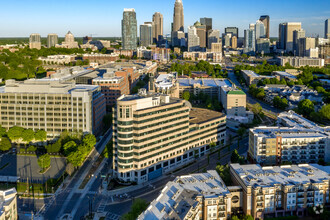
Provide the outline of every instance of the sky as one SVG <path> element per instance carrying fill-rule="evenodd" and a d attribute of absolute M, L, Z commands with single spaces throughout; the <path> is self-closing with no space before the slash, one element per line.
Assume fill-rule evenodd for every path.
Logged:
<path fill-rule="evenodd" d="M 10 0 L 12 1 L 1 0 L 0 27 L 0 37 L 27 37 L 32 33 L 40 33 L 42 37 L 46 37 L 48 33 L 56 33 L 62 38 L 69 30 L 77 37 L 87 36 L 102 37 L 121 37 L 121 21 L 124 8 L 135 8 L 137 15 L 137 19 L 138 25 L 142 24 L 147 21 L 151 21 L 154 12 L 161 12 L 164 17 L 164 34 L 169 34 L 173 16 L 174 0 L 63 0 Z M 302 28 L 306 30 L 306 35 L 316 37 L 317 35 L 324 36 L 324 21 L 330 17 L 330 0 L 276 0 L 274 1 L 266 0 L 183 0 L 185 23 L 185 29 L 196 21 L 203 17 L 209 17 L 213 18 L 213 29 L 219 29 L 222 34 L 225 27 L 234 26 L 239 28 L 239 36 L 243 38 L 243 33 L 244 29 L 248 29 L 250 23 L 254 23 L 259 19 L 260 15 L 270 15 L 270 37 L 278 37 L 278 25 L 282 22 L 302 22 Z"/>

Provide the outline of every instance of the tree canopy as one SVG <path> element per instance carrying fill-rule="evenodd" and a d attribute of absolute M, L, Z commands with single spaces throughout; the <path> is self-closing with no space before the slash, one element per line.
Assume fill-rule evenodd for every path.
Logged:
<path fill-rule="evenodd" d="M 13 141 L 14 141 L 18 140 L 22 138 L 22 134 L 24 130 L 25 129 L 17 126 L 15 126 L 11 128 L 8 131 L 7 136 Z"/>
<path fill-rule="evenodd" d="M 37 161 L 39 166 L 40 166 L 40 168 L 44 169 L 50 167 L 51 163 L 51 159 L 49 155 L 47 154 L 43 154 L 45 155 L 40 156 Z"/>
<path fill-rule="evenodd" d="M 0 139 L 0 150 L 2 151 L 6 151 L 10 150 L 12 146 L 10 140 L 8 138 L 4 137 L 0 137 L 1 141 Z"/>
<path fill-rule="evenodd" d="M 147 209 L 148 205 L 148 204 L 145 200 L 138 198 L 134 200 L 132 205 L 130 211 L 122 216 L 122 219 L 125 220 L 133 220 L 137 219 L 137 218 L 141 213 Z"/>

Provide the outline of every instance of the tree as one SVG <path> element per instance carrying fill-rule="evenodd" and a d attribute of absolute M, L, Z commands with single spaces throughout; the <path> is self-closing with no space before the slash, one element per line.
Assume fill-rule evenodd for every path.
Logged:
<path fill-rule="evenodd" d="M 83 144 L 88 147 L 89 150 L 96 145 L 96 139 L 94 135 L 92 134 L 88 134 L 84 136 L 83 140 Z"/>
<path fill-rule="evenodd" d="M 37 148 L 38 147 L 32 145 L 28 147 L 27 150 L 29 152 L 36 152 Z"/>
<path fill-rule="evenodd" d="M 237 150 L 236 149 L 232 152 L 231 159 L 231 163 L 239 163 L 240 155 L 239 155 Z"/>
<path fill-rule="evenodd" d="M 57 140 L 54 144 L 50 144 L 46 146 L 47 153 L 58 153 L 61 149 L 61 140 Z"/>
<path fill-rule="evenodd" d="M 11 128 L 8 131 L 7 136 L 13 141 L 20 140 L 18 139 L 22 138 L 22 134 L 24 130 L 24 129 L 20 127 L 15 126 Z"/>
<path fill-rule="evenodd" d="M 66 145 L 65 143 L 63 147 L 64 153 L 64 155 L 67 156 L 72 152 L 73 152 L 77 149 L 77 145 L 74 141 L 71 141 L 67 142 Z"/>
<path fill-rule="evenodd" d="M 246 129 L 244 127 L 240 127 L 237 132 L 239 136 L 238 142 L 238 146 L 239 146 L 239 142 L 241 138 L 242 139 L 246 132 Z"/>
<path fill-rule="evenodd" d="M 186 91 L 182 94 L 182 98 L 186 100 L 187 101 L 189 101 L 190 97 L 190 93 L 187 91 Z"/>
<path fill-rule="evenodd" d="M 10 150 L 12 146 L 10 140 L 8 138 L 4 137 L 2 137 L 0 141 L 0 150 L 2 151 L 6 151 Z"/>
<path fill-rule="evenodd" d="M 326 119 L 329 120 L 330 120 L 330 104 L 326 104 L 328 105 L 324 105 L 320 111 L 321 116 Z"/>
<path fill-rule="evenodd" d="M 216 167 L 216 170 L 221 178 L 225 183 L 227 185 L 231 185 L 232 183 L 230 173 L 230 169 L 227 163 L 227 165 L 222 165 L 218 164 Z"/>
<path fill-rule="evenodd" d="M 259 103 L 255 103 L 257 104 L 252 105 L 252 112 L 257 115 L 258 115 L 262 112 L 262 108 L 260 104 Z"/>
<path fill-rule="evenodd" d="M 78 167 L 81 166 L 84 160 L 84 156 L 82 152 L 79 149 L 78 151 L 72 152 L 68 155 L 67 159 L 69 163 L 71 163 L 74 167 Z"/>
<path fill-rule="evenodd" d="M 38 130 L 35 134 L 35 140 L 42 141 L 42 142 L 46 140 L 47 138 L 47 132 L 43 130 Z"/>
<path fill-rule="evenodd" d="M 0 138 L 4 136 L 6 133 L 6 129 L 4 128 L 0 125 Z"/>
<path fill-rule="evenodd" d="M 46 168 L 50 167 L 51 163 L 51 159 L 49 155 L 47 154 L 45 154 L 39 157 L 37 162 L 41 169 L 46 169 Z"/>
<path fill-rule="evenodd" d="M 316 110 L 314 110 L 314 106 L 313 102 L 308 99 L 305 99 L 303 100 L 298 103 L 298 112 L 304 116 L 307 117 L 313 112 Z"/>
<path fill-rule="evenodd" d="M 246 215 L 244 218 L 244 220 L 254 220 L 254 218 L 250 215 Z"/>
<path fill-rule="evenodd" d="M 147 209 L 148 205 L 148 204 L 145 200 L 138 198 L 134 200 L 132 205 L 130 211 L 122 216 L 122 219 L 125 220 L 133 220 L 137 219 L 137 218 L 141 213 Z"/>
<path fill-rule="evenodd" d="M 28 143 L 32 141 L 33 139 L 34 141 L 34 131 L 31 129 L 27 129 L 23 131 L 22 134 L 22 140 L 26 143 Z"/>
<path fill-rule="evenodd" d="M 235 216 L 233 216 L 232 215 L 231 220 L 240 220 L 239 217 Z"/>

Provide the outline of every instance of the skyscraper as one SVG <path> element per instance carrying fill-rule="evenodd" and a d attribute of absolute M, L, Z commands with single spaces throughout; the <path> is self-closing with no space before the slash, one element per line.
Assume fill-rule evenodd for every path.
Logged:
<path fill-rule="evenodd" d="M 140 25 L 140 46 L 142 46 L 149 47 L 153 42 L 153 36 L 152 38 L 153 30 L 152 32 L 153 28 L 152 22 L 145 22 L 144 24 Z"/>
<path fill-rule="evenodd" d="M 302 29 L 301 28 L 301 22 L 290 22 L 286 23 L 286 28 L 285 35 L 286 33 L 285 42 L 285 48 L 286 52 L 294 52 L 293 49 L 293 31 Z"/>
<path fill-rule="evenodd" d="M 325 21 L 325 37 L 326 39 L 330 39 L 330 28 L 329 19 L 328 19 L 326 20 Z"/>
<path fill-rule="evenodd" d="M 286 25 L 288 24 L 284 23 L 280 23 L 279 26 L 279 43 L 278 48 L 285 50 L 286 44 L 285 46 L 286 38 Z"/>
<path fill-rule="evenodd" d="M 41 39 L 40 34 L 34 33 L 35 34 L 31 34 L 29 40 L 29 45 L 30 49 L 36 49 L 40 50 L 41 48 Z"/>
<path fill-rule="evenodd" d="M 56 44 L 58 44 L 58 35 L 56 34 L 48 34 L 47 39 L 47 46 L 48 48 L 53 47 L 55 47 Z"/>
<path fill-rule="evenodd" d="M 208 33 L 208 49 L 211 49 L 212 47 L 212 43 L 219 43 L 220 31 L 218 30 L 209 30 Z"/>
<path fill-rule="evenodd" d="M 195 26 L 189 26 L 188 29 L 188 50 L 189 52 L 198 51 L 200 48 L 200 39 L 197 33 L 197 30 Z"/>
<path fill-rule="evenodd" d="M 259 20 L 262 22 L 263 22 L 265 29 L 266 38 L 269 38 L 270 36 L 270 24 L 269 26 L 270 21 L 270 17 L 267 15 L 262 15 Z"/>
<path fill-rule="evenodd" d="M 135 9 L 124 9 L 123 15 L 122 26 L 122 48 L 125 50 L 135 50 L 137 47 L 137 25 L 136 14 Z"/>
<path fill-rule="evenodd" d="M 255 43 L 256 43 L 255 36 L 255 31 L 250 29 L 246 29 L 248 30 L 244 30 L 244 53 L 252 53 L 250 52 L 254 53 L 256 48 Z"/>
<path fill-rule="evenodd" d="M 255 29 L 256 39 L 265 38 L 266 36 L 265 32 L 265 28 L 264 23 L 259 20 L 258 20 L 255 25 Z"/>
<path fill-rule="evenodd" d="M 201 23 L 197 21 L 198 22 L 195 22 L 194 26 L 196 27 L 198 38 L 199 36 L 200 42 L 200 47 L 202 48 L 206 48 L 207 44 L 207 35 L 206 26 L 201 24 Z"/>
<path fill-rule="evenodd" d="M 309 56 L 309 50 L 311 49 L 315 49 L 316 41 L 315 43 L 315 38 L 307 37 L 302 37 L 304 38 L 300 38 L 298 42 L 299 54 L 300 58 L 301 57 Z"/>
<path fill-rule="evenodd" d="M 235 36 L 234 35 L 231 39 L 231 48 L 236 49 L 237 49 L 237 37 Z"/>
<path fill-rule="evenodd" d="M 294 47 L 293 49 L 294 55 L 298 55 L 299 53 L 299 45 L 298 47 L 299 40 L 300 38 L 304 38 L 305 36 L 305 30 L 301 29 L 302 30 L 297 30 L 293 31 L 293 43 Z"/>
<path fill-rule="evenodd" d="M 156 43 L 161 39 L 162 39 L 163 35 L 163 15 L 159 12 L 155 12 L 157 13 L 154 13 L 152 21 L 153 21 L 153 42 Z"/>
<path fill-rule="evenodd" d="M 206 26 L 206 28 L 207 32 L 212 29 L 212 18 L 208 18 L 204 17 L 205 18 L 200 18 L 200 22 L 201 24 Z"/>
<path fill-rule="evenodd" d="M 239 33 L 239 31 L 237 27 L 226 27 L 225 30 L 225 34 L 230 33 L 233 35 L 231 36 L 236 36 L 238 39 L 239 35 L 238 37 Z"/>
<path fill-rule="evenodd" d="M 174 9 L 173 21 L 172 32 L 179 31 L 183 31 L 184 33 L 184 18 L 183 5 L 182 0 L 176 0 L 175 4 Z"/>

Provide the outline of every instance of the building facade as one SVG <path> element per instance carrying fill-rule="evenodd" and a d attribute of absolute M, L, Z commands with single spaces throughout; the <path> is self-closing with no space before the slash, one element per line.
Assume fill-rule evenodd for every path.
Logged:
<path fill-rule="evenodd" d="M 225 143 L 226 117 L 220 113 L 203 109 L 190 108 L 188 103 L 183 100 L 160 94 L 148 93 L 142 88 L 137 95 L 123 96 L 118 99 L 117 104 L 113 111 L 113 115 L 114 121 L 113 125 L 114 133 L 114 148 L 113 168 L 115 177 L 123 182 L 133 182 L 142 183 L 154 179 L 195 159 L 195 157 L 203 156 L 210 149 L 209 144 L 213 142 L 219 146 Z"/>
<path fill-rule="evenodd" d="M 41 38 L 40 34 L 31 34 L 29 40 L 29 48 L 32 49 L 36 49 L 40 50 L 41 48 Z"/>
<path fill-rule="evenodd" d="M 330 26 L 329 19 L 326 19 L 325 22 L 325 34 L 324 38 L 326 39 L 330 39 Z"/>
<path fill-rule="evenodd" d="M 0 214 L 0 218 L 1 220 L 5 220 L 9 219 L 12 220 L 16 220 L 18 219 L 17 206 L 17 192 L 15 188 L 11 188 L 13 189 L 3 190 L 5 191 L 0 191 L 1 206 L 0 207 L 1 211 Z"/>
<path fill-rule="evenodd" d="M 189 26 L 188 29 L 188 52 L 199 51 L 200 49 L 200 38 L 197 33 L 197 28 L 194 26 Z"/>
<path fill-rule="evenodd" d="M 306 66 L 319 67 L 323 67 L 325 64 L 324 59 L 317 58 L 301 57 L 278 57 L 277 60 L 278 65 L 285 66 L 286 63 L 289 63 L 291 66 L 299 68 L 300 67 Z"/>
<path fill-rule="evenodd" d="M 266 36 L 264 37 L 269 38 L 270 36 L 270 19 L 269 15 L 262 15 L 259 20 L 262 22 L 263 22 L 265 28 Z"/>
<path fill-rule="evenodd" d="M 57 46 L 55 45 L 58 44 L 58 35 L 56 34 L 48 34 L 47 39 L 47 47 L 49 48 Z"/>
<path fill-rule="evenodd" d="M 255 30 L 247 29 L 249 30 L 244 30 L 244 53 L 254 53 L 256 49 L 255 42 L 256 44 L 255 37 Z"/>
<path fill-rule="evenodd" d="M 122 23 L 122 49 L 125 50 L 135 50 L 137 47 L 137 25 L 136 14 L 135 9 L 124 9 Z"/>
<path fill-rule="evenodd" d="M 153 43 L 157 43 L 160 39 L 161 41 L 163 37 L 163 15 L 159 12 L 157 12 L 153 14 L 152 23 L 153 21 Z"/>
<path fill-rule="evenodd" d="M 153 26 L 151 22 L 145 22 L 144 24 L 140 25 L 140 46 L 148 47 L 153 44 Z"/>
<path fill-rule="evenodd" d="M 263 22 L 259 20 L 258 20 L 255 25 L 255 30 L 256 40 L 260 39 L 261 38 L 265 38 L 266 36 L 265 26 Z"/>
<path fill-rule="evenodd" d="M 302 30 L 297 30 L 293 31 L 293 45 L 294 45 L 293 49 L 294 51 L 294 55 L 298 55 L 300 54 L 299 47 L 299 39 L 304 38 L 305 38 L 305 30 L 301 29 Z"/>
<path fill-rule="evenodd" d="M 30 79 L 22 82 L 11 80 L 7 80 L 6 85 L 0 88 L 0 104 L 1 110 L 0 115 L 2 127 L 8 129 L 12 127 L 17 126 L 36 131 L 41 129 L 47 132 L 48 137 L 57 137 L 64 131 L 72 131 L 92 133 L 98 135 L 103 129 L 102 121 L 105 114 L 105 100 L 98 86 L 84 85 L 77 85 L 71 82 L 62 83 L 57 80 L 40 80 Z"/>
<path fill-rule="evenodd" d="M 225 34 L 231 33 L 233 35 L 231 36 L 236 36 L 238 39 L 239 35 L 239 31 L 237 27 L 226 27 L 225 30 Z"/>

